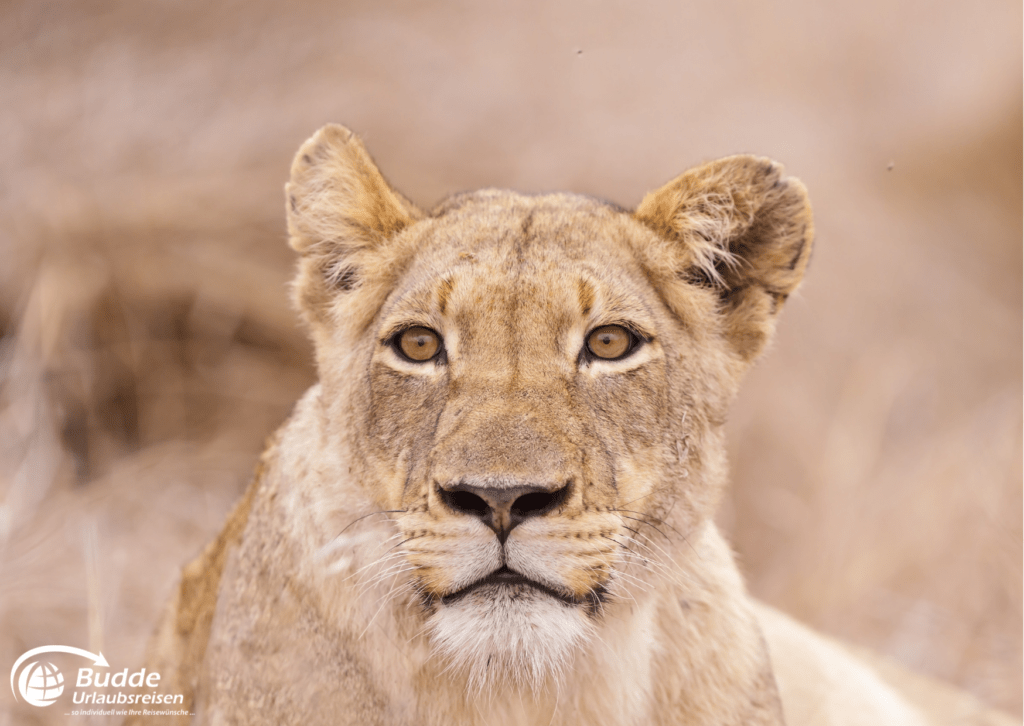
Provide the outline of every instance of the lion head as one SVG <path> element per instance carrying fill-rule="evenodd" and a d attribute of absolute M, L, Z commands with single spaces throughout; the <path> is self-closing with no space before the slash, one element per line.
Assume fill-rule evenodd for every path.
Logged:
<path fill-rule="evenodd" d="M 722 424 L 740 377 L 770 339 L 781 306 L 800 281 L 811 251 L 812 222 L 804 187 L 770 160 L 740 155 L 699 166 L 646 196 L 634 212 L 574 194 L 525 195 L 493 189 L 458 195 L 424 213 L 388 185 L 357 138 L 341 126 L 327 126 L 306 142 L 296 157 L 287 189 L 289 240 L 302 257 L 293 295 L 314 337 L 321 380 L 322 447 L 345 451 L 345 471 L 337 473 L 339 492 L 354 491 L 391 519 L 397 534 L 388 551 L 392 570 L 409 585 L 435 651 L 478 686 L 500 677 L 534 685 L 563 669 L 611 611 L 672 574 L 671 553 L 711 519 L 726 479 Z"/>

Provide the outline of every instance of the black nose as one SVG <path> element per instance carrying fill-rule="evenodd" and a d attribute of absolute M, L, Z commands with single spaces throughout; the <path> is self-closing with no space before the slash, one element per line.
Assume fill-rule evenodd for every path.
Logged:
<path fill-rule="evenodd" d="M 438 486 L 438 494 L 443 503 L 455 512 L 478 517 L 496 533 L 500 542 L 504 543 L 512 529 L 528 518 L 544 515 L 562 504 L 569 494 L 569 483 L 554 491 L 547 487 L 530 485 L 501 487 L 477 486 L 458 481 L 449 487 Z"/>

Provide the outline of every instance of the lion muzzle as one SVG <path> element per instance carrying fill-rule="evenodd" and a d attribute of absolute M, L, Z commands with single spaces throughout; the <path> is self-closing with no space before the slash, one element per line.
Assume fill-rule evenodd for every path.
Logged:
<path fill-rule="evenodd" d="M 470 483 L 463 479 L 453 484 L 438 486 L 438 496 L 445 506 L 455 513 L 478 518 L 495 532 L 501 544 L 505 543 L 511 530 L 529 518 L 542 516 L 559 508 L 568 499 L 571 481 L 555 489 L 549 485 L 527 485 L 493 486 Z"/>

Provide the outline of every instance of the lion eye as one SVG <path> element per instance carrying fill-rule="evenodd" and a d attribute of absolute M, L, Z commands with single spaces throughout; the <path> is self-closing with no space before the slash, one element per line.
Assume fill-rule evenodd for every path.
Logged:
<path fill-rule="evenodd" d="M 622 326 L 614 325 L 607 325 L 595 329 L 587 336 L 587 348 L 593 356 L 603 359 L 612 360 L 623 357 L 632 350 L 635 344 L 635 337 L 631 332 Z"/>
<path fill-rule="evenodd" d="M 399 334 L 397 342 L 400 350 L 409 360 L 417 362 L 427 362 L 436 356 L 441 347 L 441 337 L 431 329 L 417 326 L 407 329 Z"/>

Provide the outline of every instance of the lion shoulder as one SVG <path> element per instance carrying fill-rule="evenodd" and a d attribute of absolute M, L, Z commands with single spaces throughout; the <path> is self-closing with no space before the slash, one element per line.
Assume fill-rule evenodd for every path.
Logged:
<path fill-rule="evenodd" d="M 224 568 L 230 553 L 241 544 L 255 495 L 277 452 L 277 442 L 272 438 L 256 466 L 252 480 L 240 500 L 236 503 L 215 539 L 209 543 L 197 557 L 183 567 L 178 585 L 167 603 L 148 647 L 147 663 L 150 671 L 162 674 L 165 689 L 185 695 L 186 712 L 191 709 L 210 637 Z M 182 717 L 181 723 L 189 723 L 189 717 Z"/>
<path fill-rule="evenodd" d="M 1008 726 L 1019 722 L 986 707 L 968 694 L 923 676 L 909 672 L 892 661 L 873 652 L 833 640 L 804 626 L 775 609 L 761 603 L 755 603 L 755 612 L 766 639 L 787 722 L 791 726 L 806 724 L 855 726 L 885 724 L 949 726 Z"/>

